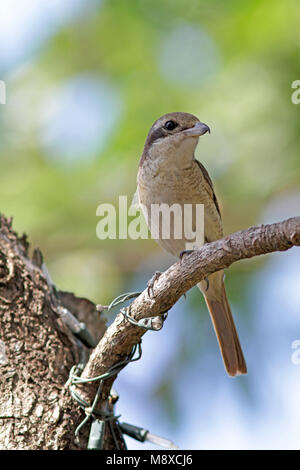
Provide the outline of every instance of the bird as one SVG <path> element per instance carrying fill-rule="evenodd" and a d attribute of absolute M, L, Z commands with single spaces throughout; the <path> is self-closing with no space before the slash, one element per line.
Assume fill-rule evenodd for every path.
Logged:
<path fill-rule="evenodd" d="M 212 181 L 204 165 L 195 158 L 195 150 L 201 136 L 211 131 L 209 127 L 192 114 L 183 112 L 173 112 L 164 115 L 155 121 L 147 135 L 137 174 L 137 200 L 144 213 L 149 229 L 153 231 L 153 223 L 151 226 L 151 206 L 159 204 L 179 204 L 181 208 L 186 204 L 194 205 L 199 204 L 204 204 L 204 239 L 202 243 L 198 241 L 194 249 L 200 248 L 202 244 L 212 242 L 223 237 L 223 227 L 220 208 L 214 189 Z M 212 274 L 197 284 L 204 297 L 209 312 L 219 345 L 225 368 L 229 376 L 235 376 L 247 373 L 247 367 L 226 293 L 224 281 L 224 270 Z M 174 256 L 180 258 L 185 254 L 188 241 L 183 233 L 181 238 L 174 237 L 174 230 L 170 231 L 170 237 L 163 237 L 161 230 L 156 228 L 155 239 L 161 247 Z M 176 216 L 174 214 L 174 226 Z"/>

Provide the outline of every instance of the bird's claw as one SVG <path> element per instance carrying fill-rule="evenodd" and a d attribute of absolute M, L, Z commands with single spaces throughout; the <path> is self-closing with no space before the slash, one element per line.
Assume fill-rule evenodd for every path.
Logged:
<path fill-rule="evenodd" d="M 148 295 L 150 298 L 154 296 L 154 285 L 157 280 L 158 280 L 162 273 L 160 271 L 156 271 L 155 273 L 149 281 L 148 280 L 147 289 Z"/>

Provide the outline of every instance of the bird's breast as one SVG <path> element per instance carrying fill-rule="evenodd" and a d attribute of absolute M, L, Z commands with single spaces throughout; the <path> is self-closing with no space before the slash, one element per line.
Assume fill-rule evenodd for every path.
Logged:
<path fill-rule="evenodd" d="M 165 203 L 171 205 L 175 203 L 182 204 L 197 203 L 201 203 L 205 204 L 208 195 L 205 189 L 205 181 L 194 167 L 179 170 L 175 169 L 155 167 L 155 166 L 146 165 L 140 169 L 138 175 L 138 189 L 140 200 L 144 205 Z"/>
<path fill-rule="evenodd" d="M 182 251 L 187 248 L 187 242 L 191 248 L 190 239 L 183 235 L 181 239 L 176 238 L 174 227 L 180 228 L 182 234 L 186 233 L 184 226 L 185 222 L 192 232 L 197 231 L 196 227 L 199 227 L 199 223 L 196 206 L 200 204 L 204 205 L 204 225 L 203 229 L 204 235 L 203 239 L 214 240 L 222 236 L 222 225 L 213 200 L 207 189 L 207 184 L 197 164 L 188 168 L 179 170 L 175 169 L 156 168 L 149 165 L 140 168 L 138 175 L 138 189 L 139 201 L 142 205 L 143 211 L 147 219 L 148 225 L 153 237 L 157 240 L 159 244 L 169 252 L 177 256 Z M 181 207 L 181 211 L 172 213 L 171 218 L 173 224 L 171 228 L 170 237 L 164 239 L 162 236 L 161 223 L 153 217 L 153 206 L 162 204 L 166 204 L 169 208 L 175 204 Z M 183 217 L 189 217 L 189 212 L 185 209 L 189 204 L 192 216 L 188 219 L 183 220 Z M 198 241 L 196 246 L 200 246 L 204 243 Z M 169 216 L 167 213 L 167 221 Z"/>

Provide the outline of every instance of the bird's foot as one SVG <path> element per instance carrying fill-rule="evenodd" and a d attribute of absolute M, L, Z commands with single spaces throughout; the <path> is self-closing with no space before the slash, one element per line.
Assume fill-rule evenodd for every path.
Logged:
<path fill-rule="evenodd" d="M 157 280 L 158 280 L 162 273 L 160 271 L 156 271 L 152 278 L 148 281 L 147 285 L 148 287 L 147 289 L 148 295 L 150 298 L 154 296 L 154 285 Z"/>

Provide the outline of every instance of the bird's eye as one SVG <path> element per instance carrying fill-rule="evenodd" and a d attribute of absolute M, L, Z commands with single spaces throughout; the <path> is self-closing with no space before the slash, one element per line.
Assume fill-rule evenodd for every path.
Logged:
<path fill-rule="evenodd" d="M 168 121 L 164 124 L 164 128 L 170 131 L 174 130 L 177 126 L 178 124 L 175 122 L 171 120 L 169 121 Z"/>

